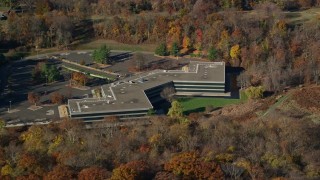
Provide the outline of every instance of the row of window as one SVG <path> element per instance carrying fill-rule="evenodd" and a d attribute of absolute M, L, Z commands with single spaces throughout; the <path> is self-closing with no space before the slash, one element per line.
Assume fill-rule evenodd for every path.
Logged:
<path fill-rule="evenodd" d="M 127 111 L 111 112 L 92 113 L 88 114 L 80 114 L 70 116 L 73 118 L 78 118 L 93 117 L 97 116 L 101 117 L 114 115 L 117 116 L 126 116 L 132 114 L 147 114 L 148 110 L 148 109 L 144 110 L 139 110 Z"/>

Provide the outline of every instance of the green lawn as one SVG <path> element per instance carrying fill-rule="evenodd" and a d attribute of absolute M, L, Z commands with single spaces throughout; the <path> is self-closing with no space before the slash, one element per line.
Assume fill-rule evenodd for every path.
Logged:
<path fill-rule="evenodd" d="M 202 97 L 182 98 L 178 98 L 178 100 L 181 104 L 183 108 L 184 112 L 184 114 L 189 114 L 193 112 L 201 112 L 205 111 L 206 106 L 211 105 L 215 108 L 220 107 L 222 107 L 231 104 L 237 104 L 243 102 L 245 102 L 247 99 L 245 93 L 241 93 L 241 99 L 230 99 L 226 98 L 210 97 Z"/>

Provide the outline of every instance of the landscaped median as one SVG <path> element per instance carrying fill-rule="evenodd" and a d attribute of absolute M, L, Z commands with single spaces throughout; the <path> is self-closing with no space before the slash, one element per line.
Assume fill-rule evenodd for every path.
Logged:
<path fill-rule="evenodd" d="M 84 74 L 94 77 L 103 79 L 107 79 L 113 81 L 117 78 L 116 77 L 112 77 L 105 74 L 95 74 L 87 71 L 81 68 L 77 68 L 71 67 L 64 65 L 62 65 L 62 67 L 67 69 L 71 71 L 84 73 Z"/>
<path fill-rule="evenodd" d="M 113 81 L 115 80 L 118 74 L 102 70 L 87 66 L 82 65 L 68 60 L 66 59 L 61 59 L 61 61 L 68 65 L 63 65 L 61 66 L 72 71 L 84 73 L 90 76 L 99 78 L 106 79 Z M 93 71 L 95 72 L 92 72 Z"/>

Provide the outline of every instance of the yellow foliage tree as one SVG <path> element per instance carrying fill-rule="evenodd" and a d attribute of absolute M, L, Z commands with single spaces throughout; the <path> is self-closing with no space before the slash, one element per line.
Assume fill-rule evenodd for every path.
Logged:
<path fill-rule="evenodd" d="M 230 51 L 230 55 L 232 59 L 238 59 L 240 55 L 241 51 L 240 52 L 240 47 L 238 44 L 233 46 L 232 47 Z"/>
<path fill-rule="evenodd" d="M 46 151 L 47 146 L 44 141 L 43 139 L 44 135 L 44 131 L 42 127 L 38 126 L 32 126 L 27 130 L 29 131 L 24 132 L 20 137 L 20 139 L 24 141 L 24 144 L 27 150 L 30 151 L 42 151 L 42 152 Z"/>
<path fill-rule="evenodd" d="M 183 41 L 182 47 L 184 48 L 181 50 L 186 52 L 190 49 L 191 45 L 191 41 L 189 37 L 188 36 L 184 36 Z"/>
<path fill-rule="evenodd" d="M 48 152 L 51 153 L 63 142 L 63 136 L 61 135 L 57 135 L 53 140 L 51 144 L 49 145 Z"/>
<path fill-rule="evenodd" d="M 11 175 L 13 172 L 13 168 L 9 165 L 8 164 L 4 166 L 1 168 L 1 175 L 4 176 Z"/>
<path fill-rule="evenodd" d="M 245 91 L 246 96 L 251 99 L 258 99 L 263 97 L 264 88 L 261 86 L 256 87 L 250 86 L 252 87 L 247 88 Z"/>

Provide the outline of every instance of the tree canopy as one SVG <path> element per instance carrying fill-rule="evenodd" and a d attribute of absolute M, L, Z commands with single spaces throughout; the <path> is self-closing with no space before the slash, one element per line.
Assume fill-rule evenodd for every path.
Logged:
<path fill-rule="evenodd" d="M 93 54 L 92 55 L 93 60 L 98 63 L 102 64 L 106 64 L 110 63 L 110 58 L 109 58 L 111 49 L 105 45 L 103 45 L 98 49 L 94 50 Z"/>

